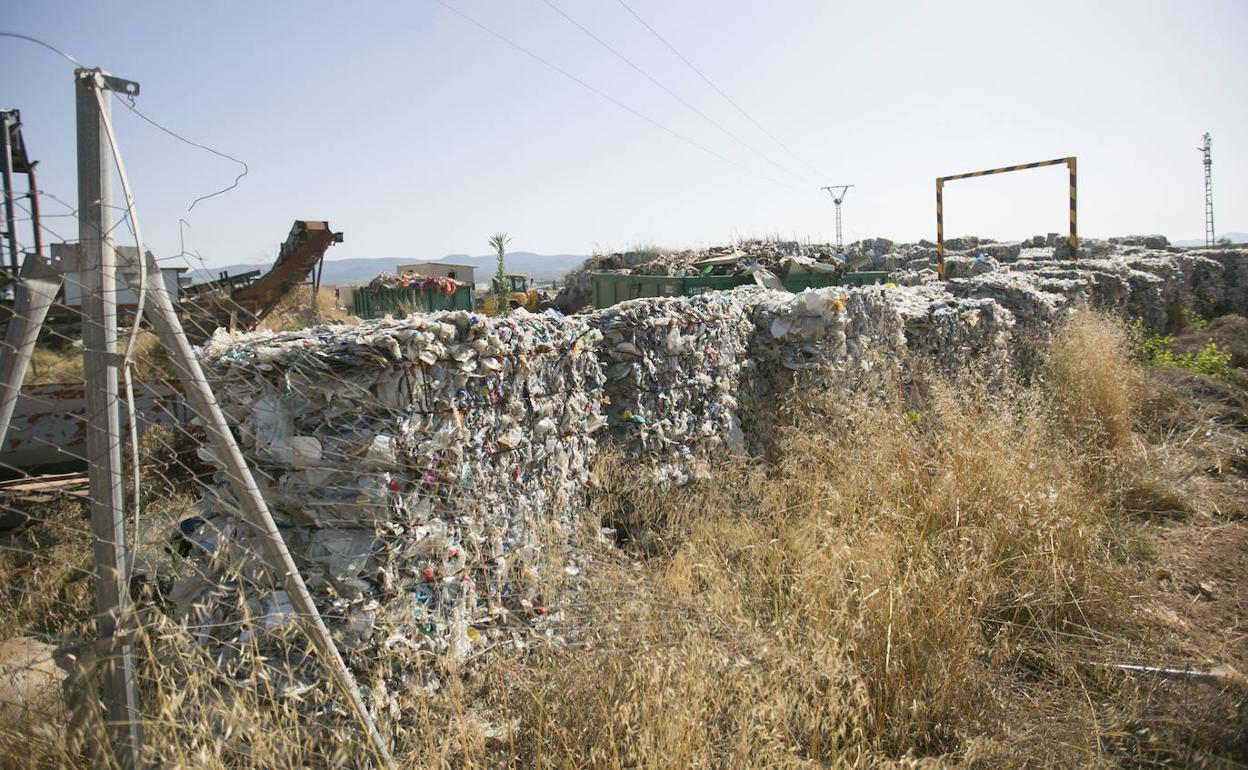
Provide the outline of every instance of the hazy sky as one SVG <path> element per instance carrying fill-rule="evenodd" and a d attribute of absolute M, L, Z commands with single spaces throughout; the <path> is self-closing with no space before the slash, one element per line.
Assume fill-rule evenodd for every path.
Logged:
<path fill-rule="evenodd" d="M 347 236 L 330 256 L 436 257 L 453 252 L 485 253 L 488 234 L 506 230 L 519 250 L 578 253 L 650 243 L 689 248 L 756 234 L 831 240 L 834 209 L 821 184 L 854 183 L 844 207 L 846 240 L 878 235 L 904 240 L 934 237 L 935 176 L 1074 154 L 1079 160 L 1081 235 L 1161 232 L 1178 239 L 1203 237 L 1203 178 L 1197 146 L 1204 131 L 1213 132 L 1218 231 L 1248 230 L 1247 1 L 835 2 L 828 0 L 626 0 L 629 6 L 792 153 L 757 128 L 674 55 L 616 0 L 551 0 L 556 6 L 743 142 L 739 143 L 615 57 L 542 0 L 444 0 L 456 8 L 689 142 L 564 77 L 431 0 L 367 3 L 5 2 L 3 29 L 39 36 L 90 65 L 142 83 L 139 108 L 176 131 L 248 162 L 251 170 L 236 190 L 186 209 L 192 199 L 230 183 L 235 165 L 177 142 L 117 105 L 115 118 L 146 237 L 159 256 L 178 252 L 178 218 L 188 220 L 187 246 L 214 264 L 270 259 L 295 218 L 327 219 Z M 71 203 L 76 199 L 72 66 L 32 44 L 0 37 L 1 104 L 21 109 L 29 151 L 40 161 L 41 187 Z M 1017 238 L 1066 228 L 1066 169 L 1058 167 L 953 183 L 946 190 L 946 232 Z M 74 220 L 49 217 L 47 226 L 73 239 Z M 48 199 L 47 215 L 67 211 Z"/>

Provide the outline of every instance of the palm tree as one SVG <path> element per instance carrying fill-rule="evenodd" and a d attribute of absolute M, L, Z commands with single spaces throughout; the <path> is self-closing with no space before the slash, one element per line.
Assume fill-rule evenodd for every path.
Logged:
<path fill-rule="evenodd" d="M 497 233 L 489 238 L 488 243 L 495 249 L 497 256 L 497 266 L 494 280 L 495 306 L 500 314 L 508 307 L 507 301 L 508 291 L 505 264 L 505 248 L 511 239 L 504 233 Z"/>

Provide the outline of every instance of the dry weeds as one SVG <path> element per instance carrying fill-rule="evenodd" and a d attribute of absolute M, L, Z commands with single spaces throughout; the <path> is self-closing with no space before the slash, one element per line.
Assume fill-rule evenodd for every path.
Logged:
<path fill-rule="evenodd" d="M 713 479 L 671 492 L 638 487 L 629 464 L 605 459 L 593 513 L 628 537 L 619 545 L 598 544 L 588 586 L 552 606 L 551 640 L 534 639 L 519 650 L 484 649 L 462 666 L 425 658 L 355 661 L 377 700 L 389 700 L 378 715 L 403 767 L 665 768 L 670 767 L 1106 767 L 1203 762 L 1214 768 L 1236 766 L 1236 746 L 1203 745 L 1199 710 L 1164 734 L 1139 730 L 1150 703 L 1175 693 L 1113 673 L 1100 664 L 1147 650 L 1148 640 L 1132 616 L 1141 551 L 1129 493 L 1169 467 L 1137 408 L 1157 399 L 1131 361 L 1124 327 L 1108 319 L 1084 315 L 1058 334 L 1041 384 L 1004 393 L 949 383 L 931 384 L 924 403 L 832 403 L 825 395 L 798 387 L 776 421 L 758 420 L 774 453 L 762 460 L 722 460 Z M 147 610 L 143 651 L 148 752 L 161 766 L 292 767 L 365 764 L 369 757 L 322 686 L 303 691 L 291 680 L 295 659 L 257 666 L 262 650 L 242 648 L 228 660 L 209 660 L 203 648 L 154 608 Z M 81 765 L 73 741 L 52 740 L 6 759 Z M 1227 718 L 1226 700 L 1214 700 L 1207 713 Z M 1229 735 L 1244 740 L 1231 710 Z M 4 561 L 6 586 L 18 578 Z"/>
<path fill-rule="evenodd" d="M 263 321 L 260 328 L 276 331 L 286 331 L 303 329 L 320 324 L 354 322 L 359 321 L 351 313 L 338 307 L 336 298 L 332 289 L 322 289 L 314 292 L 310 286 L 300 286 L 293 289 L 280 300 L 275 308 Z"/>

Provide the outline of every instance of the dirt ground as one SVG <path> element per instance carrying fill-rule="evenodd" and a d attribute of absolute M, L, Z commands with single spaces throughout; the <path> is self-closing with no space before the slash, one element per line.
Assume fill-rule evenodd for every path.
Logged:
<path fill-rule="evenodd" d="M 1233 316 L 1216 319 L 1205 329 L 1176 335 L 1174 349 L 1190 353 L 1212 341 L 1231 351 L 1236 382 L 1219 381 L 1169 368 L 1149 372 L 1156 391 L 1143 408 L 1144 430 L 1172 453 L 1163 463 L 1169 472 L 1157 482 L 1170 489 L 1151 506 L 1141 506 L 1137 585 L 1132 596 L 1142 637 L 1152 642 L 1131 663 L 1224 673 L 1217 684 L 1142 675 L 1134 682 L 1140 706 L 1137 718 L 1124 725 L 1115 739 L 1133 760 L 1127 766 L 1160 767 L 1243 767 L 1248 761 L 1248 574 L 1248 390 L 1242 384 L 1248 381 L 1248 318 Z"/>

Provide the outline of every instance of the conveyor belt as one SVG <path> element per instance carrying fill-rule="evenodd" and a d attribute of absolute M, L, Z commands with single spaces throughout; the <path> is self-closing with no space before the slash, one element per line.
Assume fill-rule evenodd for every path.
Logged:
<path fill-rule="evenodd" d="M 328 222 L 296 220 L 273 266 L 256 281 L 233 292 L 231 298 L 234 303 L 250 311 L 255 315 L 257 323 L 264 318 L 291 289 L 307 280 L 311 272 L 317 268 L 329 246 L 342 241 L 342 234 L 331 232 Z"/>

